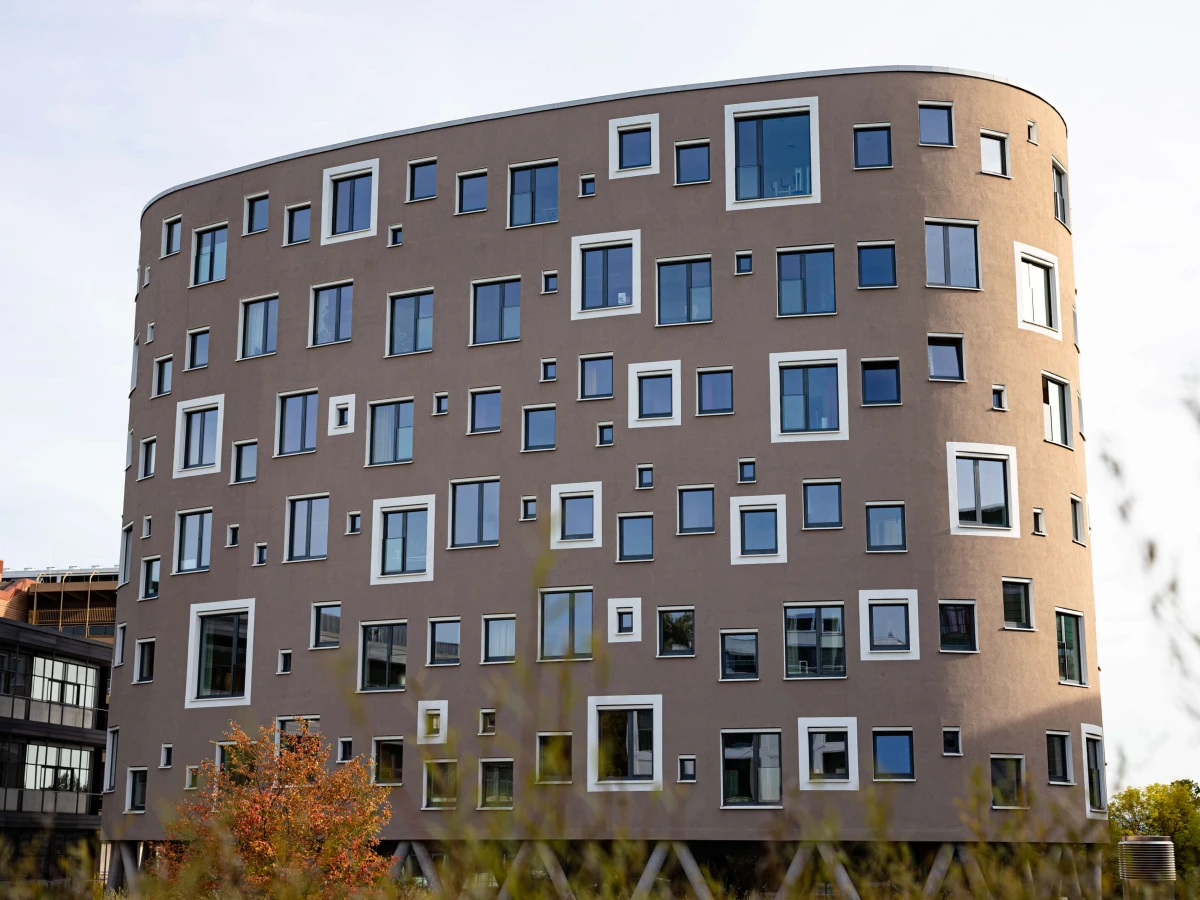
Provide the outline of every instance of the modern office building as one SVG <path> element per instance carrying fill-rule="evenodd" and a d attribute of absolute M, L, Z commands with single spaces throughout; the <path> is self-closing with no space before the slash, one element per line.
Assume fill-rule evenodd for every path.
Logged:
<path fill-rule="evenodd" d="M 6 569 L 0 559 L 0 618 L 10 619 L 58 631 L 64 634 L 112 643 L 115 625 L 115 610 L 118 570 L 116 566 L 69 567 L 65 568 Z"/>
<path fill-rule="evenodd" d="M 893 840 L 939 844 L 973 839 L 960 814 L 975 772 L 992 791 L 983 832 L 1001 840 L 1030 808 L 1058 839 L 1107 840 L 1103 740 L 1088 532 L 1065 120 L 1044 98 L 992 76 L 934 68 L 899 67 L 810 73 L 647 91 L 480 117 L 345 142 L 201 178 L 158 194 L 142 212 L 119 589 L 104 827 L 107 841 L 151 841 L 232 718 L 249 725 L 306 716 L 342 757 L 373 756 L 377 780 L 394 786 L 387 840 L 436 844 L 457 828 L 507 839 L 628 837 L 682 842 L 802 840 L 834 816 L 846 841 L 870 840 L 866 795 L 888 799 Z"/>

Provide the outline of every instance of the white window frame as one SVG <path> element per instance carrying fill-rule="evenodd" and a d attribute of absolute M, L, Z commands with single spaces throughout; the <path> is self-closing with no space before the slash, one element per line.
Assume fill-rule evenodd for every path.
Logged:
<path fill-rule="evenodd" d="M 638 642 L 642 641 L 642 627 L 641 598 L 609 598 L 607 602 L 608 608 L 607 617 L 608 643 Z M 623 610 L 632 610 L 633 624 L 633 630 L 629 633 L 619 633 L 619 613 Z"/>
<path fill-rule="evenodd" d="M 407 160 L 405 171 L 405 204 L 429 201 L 437 199 L 437 184 L 435 171 L 435 193 L 429 197 L 412 198 L 413 171 L 414 167 L 432 163 L 436 166 L 438 162 L 438 156 L 431 156 Z"/>
<path fill-rule="evenodd" d="M 115 630 L 112 663 L 112 669 L 124 665 L 125 647 L 127 628 L 127 623 L 122 622 L 117 624 Z"/>
<path fill-rule="evenodd" d="M 660 130 L 658 113 L 650 113 L 642 115 L 627 116 L 608 120 L 609 180 L 647 175 L 657 175 L 660 171 Z M 651 160 L 649 166 L 627 169 L 620 169 L 620 145 L 619 138 L 621 132 L 641 130 L 648 127 L 650 131 L 650 142 Z"/>
<path fill-rule="evenodd" d="M 133 525 L 132 521 L 122 526 L 121 534 L 120 555 L 118 566 L 118 587 L 130 583 L 131 577 L 129 569 L 133 559 L 132 550 L 132 541 Z"/>
<path fill-rule="evenodd" d="M 1011 138 L 1010 134 L 990 129 L 980 128 L 981 174 L 1004 178 L 1012 180 Z M 1002 141 L 1002 148 L 1004 172 L 991 172 L 983 168 L 982 153 L 983 142 L 985 138 Z"/>
<path fill-rule="evenodd" d="M 202 282 L 195 282 L 196 268 L 197 238 L 199 234 L 219 229 L 223 227 L 227 229 L 226 248 L 226 266 L 228 270 L 229 229 L 229 221 L 225 220 L 193 228 L 191 232 L 191 248 L 188 260 L 188 288 L 191 289 L 195 287 L 222 282 L 226 280 L 227 274 L 221 278 L 215 278 L 210 281 Z"/>
<path fill-rule="evenodd" d="M 187 791 L 199 789 L 199 785 L 200 765 L 188 765 L 184 767 L 185 777 L 183 790 Z M 193 783 L 193 772 L 194 778 L 195 783 Z"/>
<path fill-rule="evenodd" d="M 227 524 L 226 531 L 226 537 L 225 548 L 230 548 L 239 546 L 240 542 L 240 524 L 236 523 Z M 237 541 L 232 540 L 236 537 Z"/>
<path fill-rule="evenodd" d="M 809 97 L 728 104 L 724 106 L 726 211 L 816 203 L 821 200 L 820 167 L 820 138 L 818 97 Z M 812 193 L 807 196 L 737 200 L 736 183 L 736 120 L 740 118 L 753 118 L 763 114 L 772 115 L 793 112 L 808 112 L 810 125 L 810 156 Z"/>
<path fill-rule="evenodd" d="M 1046 729 L 1046 736 L 1054 735 L 1066 738 L 1066 781 L 1054 781 L 1047 779 L 1047 784 L 1052 787 L 1066 787 L 1076 785 L 1075 768 L 1073 756 L 1074 746 L 1072 735 L 1069 731 L 1054 729 Z M 1086 747 L 1084 761 L 1086 769 Z M 1086 791 L 1085 793 L 1085 804 L 1086 802 Z"/>
<path fill-rule="evenodd" d="M 550 488 L 550 550 L 565 550 L 583 548 L 602 548 L 602 523 L 603 519 L 602 500 L 603 483 L 599 481 L 563 484 L 552 484 Z M 589 539 L 561 539 L 562 515 L 561 504 L 564 497 L 580 496 L 591 495 L 593 500 L 593 537 Z"/>
<path fill-rule="evenodd" d="M 558 449 L 557 440 L 557 412 L 555 403 L 543 403 L 539 404 L 524 405 L 521 409 L 520 447 L 518 452 L 527 453 L 546 452 Z M 555 410 L 555 445 L 550 447 L 538 447 L 532 448 L 526 447 L 526 413 L 530 411 L 547 410 Z"/>
<path fill-rule="evenodd" d="M 255 610 L 255 598 L 220 601 L 191 604 L 189 611 L 189 618 L 185 705 L 185 709 L 198 709 L 220 707 L 248 706 L 251 702 L 253 667 Z M 199 658 L 200 617 L 224 612 L 248 612 L 245 666 L 245 689 L 242 697 L 232 698 L 198 698 L 198 667 Z"/>
<path fill-rule="evenodd" d="M 826 350 L 769 353 L 770 429 L 772 443 L 849 440 L 849 411 L 847 360 L 847 351 L 843 349 Z M 835 431 L 784 433 L 781 427 L 781 396 L 780 369 L 801 365 L 836 363 L 839 398 L 839 428 Z"/>
<path fill-rule="evenodd" d="M 1082 611 L 1065 607 L 1056 606 L 1054 610 L 1055 616 L 1055 641 L 1057 645 L 1057 619 L 1060 614 L 1075 617 L 1078 621 L 1078 630 L 1080 665 L 1080 678 L 1079 682 L 1063 680 L 1061 677 L 1057 679 L 1057 683 L 1062 686 L 1085 688 L 1090 688 L 1088 646 L 1085 615 Z"/>
<path fill-rule="evenodd" d="M 661 791 L 663 787 L 663 696 L 659 694 L 634 695 L 589 696 L 587 703 L 587 792 L 634 792 Z M 598 714 L 601 709 L 633 710 L 638 709 L 649 709 L 653 712 L 654 748 L 653 776 L 649 779 L 629 780 L 599 780 L 599 735 Z"/>
<path fill-rule="evenodd" d="M 1045 512 L 1044 508 L 1036 507 L 1032 507 L 1033 517 L 1033 524 L 1031 534 L 1037 536 L 1046 536 L 1046 529 Z M 1039 529 L 1039 517 L 1041 526 Z"/>
<path fill-rule="evenodd" d="M 1060 390 L 1060 398 L 1064 421 L 1064 433 L 1062 442 L 1055 441 L 1044 435 L 1044 442 L 1069 449 L 1074 449 L 1074 438 L 1075 428 L 1072 387 L 1070 381 L 1061 376 L 1046 370 L 1041 370 L 1041 379 L 1050 382 Z M 1045 415 L 1045 407 L 1043 403 L 1043 412 Z"/>
<path fill-rule="evenodd" d="M 976 599 L 938 599 L 939 652 L 949 654 L 964 654 L 968 655 L 980 653 L 978 609 Z M 940 635 L 940 609 L 942 605 L 970 606 L 972 610 L 973 637 L 974 649 L 970 650 L 958 649 L 947 649 L 941 646 Z"/>
<path fill-rule="evenodd" d="M 173 744 L 167 743 L 163 743 L 160 748 L 160 758 L 159 769 L 168 769 L 173 767 Z M 172 759 L 170 765 L 166 761 L 166 754 L 169 749 L 171 751 Z"/>
<path fill-rule="evenodd" d="M 142 521 L 143 526 L 142 529 L 141 539 L 145 539 L 150 537 L 152 533 L 152 515 L 144 515 Z"/>
<path fill-rule="evenodd" d="M 431 744 L 446 744 L 448 740 L 449 725 L 448 720 L 448 700 L 419 700 L 417 706 L 417 745 Z M 441 727 L 437 733 L 430 733 L 427 729 L 427 713 L 438 713 Z M 427 634 L 431 634 L 432 629 L 427 629 Z"/>
<path fill-rule="evenodd" d="M 676 783 L 681 784 L 693 784 L 698 782 L 698 776 L 697 757 L 693 754 L 680 754 L 677 758 L 677 765 L 676 769 L 677 777 Z M 686 779 L 682 777 L 682 763 L 686 760 L 690 760 L 693 764 L 693 777 Z"/>
<path fill-rule="evenodd" d="M 1057 202 L 1055 202 L 1054 218 L 1070 232 L 1070 221 L 1071 217 L 1069 176 L 1067 168 L 1052 154 L 1051 158 L 1052 168 L 1052 181 L 1051 188 L 1052 200 L 1055 200 L 1056 192 L 1054 181 L 1054 174 L 1061 175 L 1066 185 L 1066 199 L 1067 207 L 1064 218 L 1058 217 Z"/>
<path fill-rule="evenodd" d="M 628 385 L 627 390 L 628 404 L 627 427 L 631 429 L 681 425 L 682 418 L 681 385 L 681 359 L 652 362 L 632 363 L 628 364 Z M 672 413 L 670 417 L 639 418 L 640 378 L 645 376 L 669 374 L 672 378 Z"/>
<path fill-rule="evenodd" d="M 138 601 L 157 599 L 158 595 L 151 597 L 146 597 L 146 563 L 154 561 L 159 561 L 159 573 L 160 595 L 163 576 L 163 568 L 161 564 L 161 555 L 154 555 L 142 558 L 140 566 L 140 577 L 138 597 Z"/>
<path fill-rule="evenodd" d="M 135 642 L 135 649 L 133 669 L 131 683 L 136 685 L 137 684 L 153 683 L 153 675 L 148 679 L 140 679 L 140 674 L 142 647 L 146 644 L 155 644 L 156 641 L 154 637 L 150 638 L 137 639 Z"/>
<path fill-rule="evenodd" d="M 176 404 L 174 454 L 172 477 L 176 479 L 208 474 L 220 473 L 222 464 L 224 411 L 225 393 L 179 401 Z M 197 467 L 185 469 L 183 465 L 186 449 L 186 413 L 203 409 L 210 407 L 215 407 L 217 414 L 214 463 L 210 466 Z"/>
<path fill-rule="evenodd" d="M 299 244 L 310 243 L 312 236 L 311 201 L 305 201 L 287 205 L 283 209 L 283 242 L 281 246 L 285 247 L 295 244 Z M 306 208 L 310 209 L 309 237 L 301 241 L 295 241 L 291 240 L 291 215 L 292 211 L 301 209 Z"/>
<path fill-rule="evenodd" d="M 571 282 L 571 320 L 576 320 L 617 315 L 640 314 L 642 302 L 641 246 L 640 229 L 572 236 L 570 272 Z M 629 305 L 584 310 L 583 305 L 583 277 L 582 254 L 584 250 L 625 245 L 631 245 L 631 301 Z"/>
<path fill-rule="evenodd" d="M 378 760 L 378 746 L 380 742 L 389 742 L 400 743 L 403 747 L 404 737 L 400 735 L 376 735 L 371 737 L 371 755 L 374 759 Z M 402 750 L 401 782 L 376 782 L 375 777 L 377 769 L 377 763 L 371 766 L 370 776 L 371 784 L 380 784 L 392 788 L 399 787 L 403 785 L 404 770 L 403 749 Z"/>
<path fill-rule="evenodd" d="M 355 432 L 355 394 L 329 396 L 327 419 L 327 436 L 351 434 Z M 348 411 L 348 421 L 346 426 L 337 426 L 337 411 L 339 407 L 346 407 Z"/>
<path fill-rule="evenodd" d="M 280 299 L 278 292 L 247 298 L 239 299 L 238 314 L 238 326 L 236 356 L 235 361 L 253 360 L 272 356 L 278 353 L 278 316 Z M 275 350 L 252 356 L 243 356 L 246 318 L 246 306 L 255 302 L 264 301 L 276 299 L 276 337 L 277 349 Z"/>
<path fill-rule="evenodd" d="M 960 757 L 964 756 L 962 740 L 962 728 L 959 726 L 942 726 L 943 735 L 947 732 L 955 732 L 958 736 L 958 752 L 946 752 L 943 738 L 943 744 L 942 755 L 946 757 Z"/>
<path fill-rule="evenodd" d="M 210 326 L 205 325 L 192 328 L 187 330 L 185 340 L 185 365 L 182 371 L 187 372 L 202 368 L 207 368 L 209 364 L 207 362 L 202 365 L 195 365 L 192 355 L 192 336 L 203 333 L 209 333 L 211 338 Z"/>
<path fill-rule="evenodd" d="M 1082 723 L 1080 727 L 1081 733 L 1081 753 L 1084 793 L 1083 802 L 1087 818 L 1107 821 L 1109 817 L 1108 809 L 1110 801 L 1108 794 L 1106 771 L 1107 759 L 1104 743 L 1103 730 L 1100 726 Z M 1105 800 L 1105 808 L 1101 810 L 1093 810 L 1090 806 L 1090 800 L 1089 796 L 1091 787 L 1090 772 L 1087 763 L 1087 742 L 1089 738 L 1100 740 L 1102 758 L 1101 787 Z"/>
<path fill-rule="evenodd" d="M 460 208 L 461 202 L 461 185 L 462 179 L 482 175 L 486 177 L 488 173 L 487 167 L 455 172 L 455 188 L 454 211 L 453 215 L 458 216 L 482 213 L 488 211 L 487 201 L 491 185 L 485 192 L 485 205 L 482 209 L 464 211 Z"/>
<path fill-rule="evenodd" d="M 1021 790 L 1024 806 L 996 806 L 994 794 L 989 798 L 989 808 L 995 810 L 1012 810 L 1029 809 L 1028 765 L 1024 754 L 1004 753 L 989 753 L 989 774 L 988 789 L 991 794 L 990 763 L 991 759 L 1016 759 L 1020 761 L 1021 777 Z"/>
<path fill-rule="evenodd" d="M 283 670 L 283 661 L 286 654 L 290 663 L 294 662 L 294 656 L 291 648 L 286 648 L 278 650 L 276 675 L 288 675 L 292 673 L 292 669 Z"/>
<path fill-rule="evenodd" d="M 1017 323 L 1019 328 L 1041 334 L 1062 342 L 1061 288 L 1059 263 L 1057 256 L 1034 246 L 1014 241 L 1015 278 L 1017 306 Z M 1037 324 L 1026 318 L 1029 297 L 1022 282 L 1023 264 L 1027 261 L 1051 269 L 1051 283 L 1054 323 L 1051 328 Z"/>
<path fill-rule="evenodd" d="M 259 542 L 254 544 L 253 548 L 254 552 L 251 563 L 252 567 L 263 566 L 267 565 L 267 554 L 268 544 L 265 542 Z"/>
<path fill-rule="evenodd" d="M 934 147 L 948 149 L 952 149 L 957 147 L 956 133 L 958 124 L 954 101 L 918 100 L 918 146 Z M 920 141 L 920 111 L 922 107 L 927 108 L 950 109 L 950 143 L 946 144 L 936 143 L 926 143 Z"/>
<path fill-rule="evenodd" d="M 335 763 L 342 764 L 350 762 L 353 758 L 353 740 L 352 736 L 339 736 L 337 739 L 337 753 Z"/>
<path fill-rule="evenodd" d="M 321 246 L 345 241 L 375 236 L 377 232 L 379 197 L 379 158 L 341 165 L 324 169 L 322 175 L 322 219 L 320 225 Z M 368 173 L 372 175 L 370 224 L 367 229 L 334 235 L 332 230 L 335 212 L 333 204 L 333 182 L 347 177 Z M 310 238 L 312 225 L 310 212 Z"/>
<path fill-rule="evenodd" d="M 1021 534 L 1016 448 L 1012 446 L 967 442 L 946 442 L 950 534 L 1010 538 L 1019 538 Z M 959 456 L 965 457 L 988 458 L 1006 460 L 1009 497 L 1009 527 L 969 525 L 961 525 L 958 520 L 958 494 L 956 461 Z"/>
<path fill-rule="evenodd" d="M 1089 529 L 1087 520 L 1086 509 L 1083 498 L 1077 495 L 1070 493 L 1070 506 L 1072 533 L 1072 542 L 1081 546 L 1087 546 L 1086 538 Z M 1077 525 L 1075 515 L 1076 503 L 1080 512 L 1077 535 Z"/>
<path fill-rule="evenodd" d="M 243 230 L 241 236 L 248 236 L 254 234 L 265 233 L 269 231 L 269 216 L 267 227 L 253 232 L 249 231 L 250 207 L 251 201 L 264 198 L 268 198 L 268 211 L 269 209 L 269 191 L 262 191 L 252 194 L 245 195 L 243 199 Z"/>
<path fill-rule="evenodd" d="M 731 496 L 729 512 L 730 550 L 730 565 L 787 564 L 787 494 L 771 494 L 769 495 L 753 495 Z M 776 515 L 776 532 L 777 552 L 773 554 L 761 554 L 741 555 L 741 511 L 746 510 L 774 508 Z"/>
<path fill-rule="evenodd" d="M 1003 584 L 1009 582 L 1023 584 L 1027 586 L 1030 627 L 1026 628 L 1007 625 L 1004 625 L 1002 630 L 1006 630 L 1022 632 L 1032 632 L 1037 630 L 1035 595 L 1035 586 L 1034 579 L 1028 577 L 1010 576 L 1001 576 L 1001 595 L 1003 599 Z"/>
<path fill-rule="evenodd" d="M 857 725 L 857 717 L 801 717 L 797 719 L 799 751 L 798 789 L 802 791 L 859 791 L 860 781 Z M 813 730 L 845 730 L 847 734 L 848 779 L 843 781 L 810 780 L 809 733 Z"/>
<path fill-rule="evenodd" d="M 920 629 L 918 595 L 917 589 L 875 589 L 859 591 L 860 661 L 903 661 L 920 659 Z M 871 650 L 870 606 L 881 604 L 882 600 L 895 604 L 904 604 L 907 608 L 909 650 Z"/>
<path fill-rule="evenodd" d="M 131 766 L 127 768 L 127 773 L 125 797 L 125 806 L 123 811 L 125 815 L 144 815 L 147 811 L 145 808 L 138 810 L 131 809 L 133 777 L 133 773 L 138 772 L 146 773 L 147 789 L 148 795 L 148 768 L 144 766 Z M 149 798 L 147 796 L 147 807 Z"/>
<path fill-rule="evenodd" d="M 1037 122 L 1033 120 L 1027 120 L 1027 142 L 1036 145 L 1038 144 L 1038 129 Z"/>
<path fill-rule="evenodd" d="M 687 186 L 711 183 L 712 177 L 711 140 L 706 138 L 675 141 L 672 149 L 674 172 L 673 186 Z M 678 151 L 682 148 L 700 147 L 704 146 L 709 148 L 709 178 L 703 181 L 679 182 Z"/>
<path fill-rule="evenodd" d="M 434 577 L 434 551 L 436 528 L 435 514 L 436 504 L 436 495 L 429 494 L 406 497 L 375 499 L 372 506 L 371 547 L 371 565 L 370 582 L 371 586 L 432 581 Z M 381 574 L 383 529 L 383 514 L 387 512 L 411 510 L 418 510 L 423 508 L 427 510 L 426 549 L 426 571 L 421 573 L 400 573 L 387 575 Z"/>
<path fill-rule="evenodd" d="M 162 225 L 160 249 L 160 259 L 175 255 L 182 251 L 182 214 L 176 214 L 176 215 L 162 219 Z M 175 223 L 179 223 L 180 227 L 179 244 L 179 249 L 168 253 L 167 250 L 167 238 L 168 226 Z"/>

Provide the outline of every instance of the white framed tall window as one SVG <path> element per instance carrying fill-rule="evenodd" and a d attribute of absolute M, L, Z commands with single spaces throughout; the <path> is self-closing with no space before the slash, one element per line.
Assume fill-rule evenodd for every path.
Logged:
<path fill-rule="evenodd" d="M 727 104 L 724 109 L 726 211 L 821 202 L 819 118 L 817 96 Z"/>
<path fill-rule="evenodd" d="M 1016 292 L 1018 304 L 1018 327 L 1037 332 L 1061 341 L 1062 337 L 1059 272 L 1057 256 L 1030 245 L 1014 241 L 1014 254 L 1016 278 Z"/>

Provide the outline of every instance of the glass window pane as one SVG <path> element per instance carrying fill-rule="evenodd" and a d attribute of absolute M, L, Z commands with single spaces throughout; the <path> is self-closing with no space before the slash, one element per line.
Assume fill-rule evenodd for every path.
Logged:
<path fill-rule="evenodd" d="M 460 178 L 460 212 L 466 212 L 477 211 L 486 209 L 487 203 L 487 174 L 480 174 Z"/>
<path fill-rule="evenodd" d="M 981 151 L 982 171 L 991 174 L 1005 174 L 1004 151 L 1004 143 L 1003 139 L 986 135 L 981 135 Z"/>
<path fill-rule="evenodd" d="M 703 372 L 699 374 L 698 383 L 698 411 L 702 414 L 729 412 L 733 412 L 733 372 Z"/>
<path fill-rule="evenodd" d="M 919 107 L 919 119 L 920 143 L 925 144 L 948 145 L 952 144 L 951 109 L 947 107 L 923 107 Z"/>
<path fill-rule="evenodd" d="M 437 664 L 458 663 L 460 656 L 461 632 L 460 623 L 456 621 L 431 622 L 431 629 L 430 664 Z"/>
<path fill-rule="evenodd" d="M 656 375 L 652 376 L 639 376 L 638 380 L 639 394 L 639 418 L 664 417 L 670 417 L 672 413 L 672 375 Z"/>
<path fill-rule="evenodd" d="M 946 268 L 945 249 L 945 236 L 946 226 L 927 223 L 925 227 L 927 270 L 927 283 L 932 284 L 943 285 L 948 283 Z"/>
<path fill-rule="evenodd" d="M 859 286 L 866 287 L 894 286 L 897 284 L 895 265 L 895 246 L 890 246 L 858 247 L 859 271 Z"/>
<path fill-rule="evenodd" d="M 606 358 L 584 359 L 581 363 L 582 372 L 581 381 L 581 396 L 585 398 L 596 397 L 611 397 L 613 393 L 613 362 L 611 356 Z"/>
<path fill-rule="evenodd" d="M 485 621 L 486 633 L 486 661 L 503 661 L 515 659 L 515 619 L 489 619 Z"/>
<path fill-rule="evenodd" d="M 957 287 L 979 287 L 976 257 L 976 231 L 975 227 L 955 226 L 946 226 L 948 248 L 947 252 L 950 266 L 950 285 Z"/>
<path fill-rule="evenodd" d="M 542 653 L 545 658 L 564 658 L 570 655 L 571 647 L 570 635 L 571 595 L 567 593 L 545 593 L 543 597 L 542 622 Z"/>
<path fill-rule="evenodd" d="M 573 651 L 575 656 L 590 656 L 592 649 L 592 592 L 576 592 L 572 595 L 573 605 L 573 626 L 574 630 Z"/>
<path fill-rule="evenodd" d="M 908 606 L 902 603 L 891 604 L 873 603 L 869 607 L 869 621 L 871 650 L 910 650 Z"/>
<path fill-rule="evenodd" d="M 711 488 L 680 491 L 680 532 L 710 532 L 714 530 L 714 493 Z"/>
<path fill-rule="evenodd" d="M 722 678 L 756 678 L 758 675 L 757 634 L 723 634 L 721 638 L 722 650 Z"/>
<path fill-rule="evenodd" d="M 884 733 L 878 732 L 873 735 L 874 741 L 874 755 L 875 777 L 885 779 L 909 779 L 914 778 L 912 736 L 911 732 Z"/>
<path fill-rule="evenodd" d="M 933 379 L 952 380 L 964 380 L 961 357 L 961 342 L 957 339 L 935 339 L 931 338 L 928 343 L 929 377 Z"/>
<path fill-rule="evenodd" d="M 659 324 L 676 324 L 687 321 L 687 298 L 688 266 L 684 262 L 659 266 Z"/>
<path fill-rule="evenodd" d="M 558 221 L 558 165 L 549 165 L 537 167 L 534 171 L 534 221 L 539 223 Z"/>
<path fill-rule="evenodd" d="M 849 768 L 848 733 L 844 731 L 810 731 L 808 736 L 809 746 L 809 776 L 811 780 L 849 780 Z"/>
<path fill-rule="evenodd" d="M 836 308 L 834 265 L 834 250 L 806 252 L 802 254 L 803 266 L 803 274 L 804 312 L 809 314 L 832 313 Z"/>
<path fill-rule="evenodd" d="M 762 197 L 783 197 L 811 194 L 811 188 L 809 115 L 805 113 L 761 119 L 761 169 L 760 180 Z"/>
<path fill-rule="evenodd" d="M 556 436 L 555 432 L 556 416 L 556 409 L 550 409 L 525 410 L 525 449 L 549 449 L 555 446 Z"/>
<path fill-rule="evenodd" d="M 864 405 L 900 403 L 899 363 L 894 361 L 886 362 L 863 362 L 862 367 L 862 388 Z"/>
<path fill-rule="evenodd" d="M 308 206 L 300 209 L 290 210 L 289 215 L 289 239 L 292 244 L 309 240 L 310 236 L 310 216 L 311 210 Z"/>
<path fill-rule="evenodd" d="M 741 555 L 762 554 L 773 554 L 777 552 L 777 542 L 776 510 L 741 510 Z"/>
<path fill-rule="evenodd" d="M 808 430 L 837 430 L 839 412 L 837 374 L 837 366 L 813 366 L 807 368 L 808 384 Z"/>
<path fill-rule="evenodd" d="M 709 167 L 709 145 L 677 147 L 677 182 L 681 184 L 703 182 L 710 180 Z"/>
<path fill-rule="evenodd" d="M 940 644 L 942 650 L 976 651 L 975 628 L 975 613 L 974 606 L 970 604 L 957 604 L 941 603 L 939 607 Z"/>
<path fill-rule="evenodd" d="M 841 485 L 836 483 L 804 485 L 804 527 L 837 527 L 842 524 L 841 509 Z"/>
<path fill-rule="evenodd" d="M 867 506 L 868 550 L 906 550 L 906 540 L 904 518 L 904 506 Z"/>
<path fill-rule="evenodd" d="M 430 162 L 411 166 L 411 180 L 410 199 L 415 200 L 431 198 L 436 195 L 436 162 Z"/>
<path fill-rule="evenodd" d="M 620 132 L 619 137 L 619 169 L 646 167 L 651 166 L 651 128 L 640 129 Z"/>
<path fill-rule="evenodd" d="M 670 610 L 660 612 L 660 651 L 662 655 L 689 655 L 694 653 L 694 612 L 690 610 Z"/>
<path fill-rule="evenodd" d="M 891 166 L 890 128 L 873 128 L 869 129 L 856 129 L 854 133 L 855 143 L 855 168 L 881 167 Z"/>
<path fill-rule="evenodd" d="M 619 519 L 620 559 L 629 560 L 651 559 L 653 555 L 653 516 L 627 517 Z"/>
<path fill-rule="evenodd" d="M 496 431 L 500 430 L 500 415 L 501 393 L 496 391 L 472 393 L 472 432 Z"/>
<path fill-rule="evenodd" d="M 562 539 L 591 539 L 593 535 L 593 518 L 594 500 L 592 496 L 562 498 Z"/>
<path fill-rule="evenodd" d="M 605 252 L 605 259 L 607 288 L 604 301 L 605 306 L 623 306 L 632 304 L 632 246 L 608 248 Z"/>

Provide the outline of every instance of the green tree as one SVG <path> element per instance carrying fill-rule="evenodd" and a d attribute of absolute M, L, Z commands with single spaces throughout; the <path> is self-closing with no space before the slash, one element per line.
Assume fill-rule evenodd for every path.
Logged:
<path fill-rule="evenodd" d="M 1109 805 L 1110 836 L 1114 844 L 1127 835 L 1159 835 L 1169 837 L 1175 846 L 1176 866 L 1181 896 L 1200 891 L 1200 785 L 1189 779 L 1180 779 L 1167 784 L 1157 783 L 1142 787 L 1129 787 L 1114 796 Z"/>

